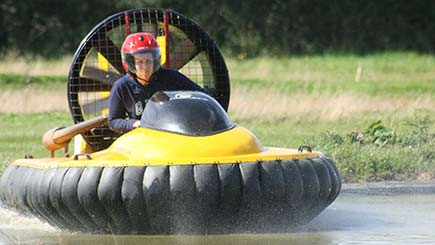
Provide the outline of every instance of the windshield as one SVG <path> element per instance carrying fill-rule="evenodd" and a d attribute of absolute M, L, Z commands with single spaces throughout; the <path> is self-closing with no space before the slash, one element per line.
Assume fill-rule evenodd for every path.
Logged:
<path fill-rule="evenodd" d="M 224 110 L 216 100 L 209 96 L 201 92 L 191 91 L 181 91 L 165 92 L 159 91 L 153 95 L 147 104 L 141 119 L 141 127 L 165 131 L 194 136 L 203 136 L 215 134 L 235 127 Z"/>

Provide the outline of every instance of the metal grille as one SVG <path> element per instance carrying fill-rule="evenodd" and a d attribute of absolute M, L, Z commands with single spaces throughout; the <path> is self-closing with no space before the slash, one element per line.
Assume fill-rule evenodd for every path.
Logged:
<path fill-rule="evenodd" d="M 110 90 L 115 81 L 125 73 L 122 66 L 120 49 L 123 41 L 128 34 L 139 32 L 148 32 L 153 34 L 161 46 L 162 56 L 162 66 L 178 70 L 195 82 L 208 89 L 221 105 L 227 110 L 229 102 L 230 89 L 228 72 L 221 52 L 211 37 L 197 24 L 186 17 L 171 10 L 155 9 L 138 9 L 119 13 L 107 18 L 95 27 L 83 40 L 75 54 L 70 70 L 68 80 L 68 94 L 69 106 L 75 123 L 96 117 L 107 112 Z M 85 141 L 96 151 L 107 148 L 118 135 L 110 130 L 106 125 L 85 134 Z"/>

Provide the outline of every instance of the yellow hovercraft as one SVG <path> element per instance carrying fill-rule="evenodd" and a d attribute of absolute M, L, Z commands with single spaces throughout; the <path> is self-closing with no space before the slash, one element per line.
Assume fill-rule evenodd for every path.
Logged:
<path fill-rule="evenodd" d="M 2 205 L 26 214 L 31 214 L 61 229 L 80 232 L 127 234 L 208 233 L 282 230 L 309 222 L 335 200 L 341 189 L 340 176 L 333 162 L 318 152 L 311 151 L 310 147 L 291 149 L 264 147 L 250 131 L 233 123 L 225 112 L 229 102 L 229 77 L 222 55 L 211 37 L 195 23 L 174 11 L 157 9 L 138 9 L 116 14 L 108 18 L 95 27 L 82 42 L 73 60 L 68 79 L 68 97 L 71 113 L 76 124 L 67 128 L 58 128 L 48 131 L 43 138 L 44 144 L 52 153 L 50 158 L 16 160 L 5 169 L 0 182 L 0 198 Z M 212 96 L 197 92 L 184 91 L 158 92 L 152 96 L 143 113 L 141 127 L 120 136 L 107 128 L 107 97 L 113 83 L 123 72 L 119 51 L 120 41 L 131 31 L 150 31 L 161 41 L 163 65 L 181 71 L 211 92 Z M 67 153 L 70 140 L 77 134 L 83 135 L 82 146 L 73 157 L 54 158 L 54 151 L 61 148 Z"/>
<path fill-rule="evenodd" d="M 157 92 L 148 102 L 141 121 L 141 127 L 119 137 L 108 149 L 72 158 L 18 159 L 6 169 L 1 182 L 1 198 L 4 203 L 25 212 L 29 212 L 56 226 L 74 231 L 95 232 L 108 232 L 126 234 L 147 233 L 206 232 L 245 230 L 262 230 L 275 227 L 290 227 L 306 223 L 316 216 L 334 200 L 339 192 L 341 184 L 338 172 L 333 163 L 319 153 L 310 150 L 263 147 L 250 131 L 232 123 L 219 103 L 209 96 L 199 92 L 177 91 L 173 92 Z M 56 135 L 57 129 L 46 135 Z M 60 142 L 56 136 L 54 142 Z"/>

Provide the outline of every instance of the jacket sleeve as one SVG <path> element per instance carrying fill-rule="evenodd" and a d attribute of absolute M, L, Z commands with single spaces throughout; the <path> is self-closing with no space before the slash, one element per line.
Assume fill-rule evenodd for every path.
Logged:
<path fill-rule="evenodd" d="M 133 125 L 136 120 L 134 119 L 126 119 L 126 112 L 123 99 L 122 92 L 122 88 L 119 86 L 114 86 L 111 92 L 109 99 L 109 107 L 108 124 L 110 129 L 119 133 L 124 133 L 129 131 L 133 129 Z"/>

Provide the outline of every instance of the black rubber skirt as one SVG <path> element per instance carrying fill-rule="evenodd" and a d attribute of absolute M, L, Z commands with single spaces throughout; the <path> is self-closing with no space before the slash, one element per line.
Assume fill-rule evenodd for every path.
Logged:
<path fill-rule="evenodd" d="M 225 233 L 248 231 L 268 231 L 276 229 L 289 229 L 309 222 L 334 201 L 340 191 L 341 185 L 339 174 L 333 162 L 326 158 L 225 164 L 107 167 L 88 167 L 41 169 L 11 165 L 4 171 L 0 184 L 0 196 L 3 206 L 14 209 L 22 213 L 34 215 L 52 225 L 69 231 L 80 232 L 126 234 Z"/>

